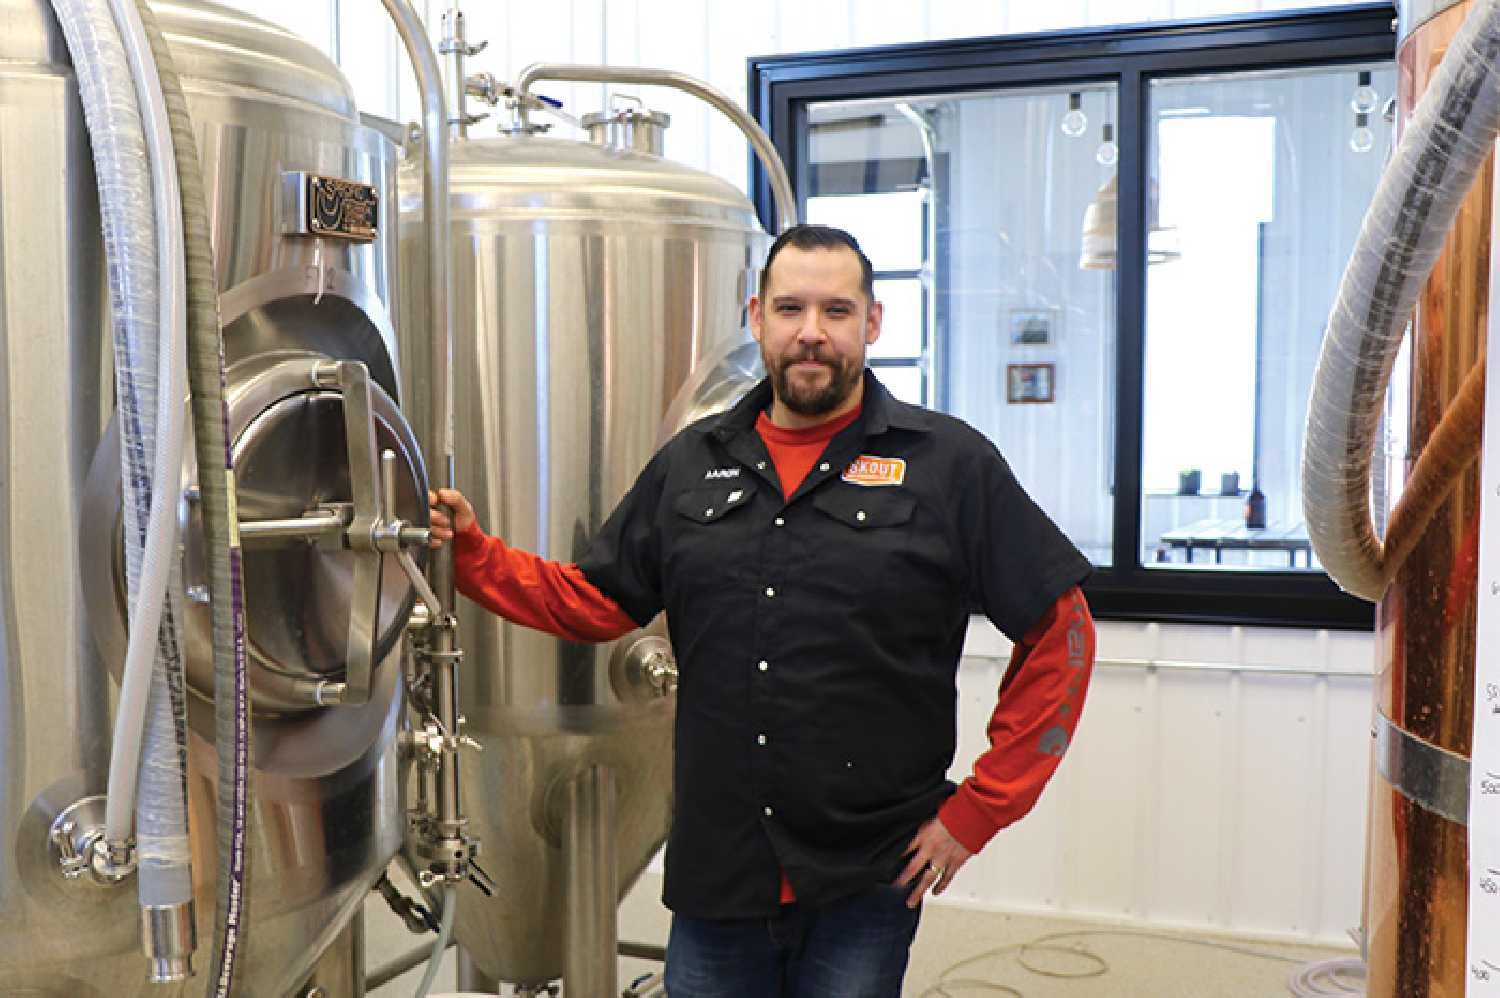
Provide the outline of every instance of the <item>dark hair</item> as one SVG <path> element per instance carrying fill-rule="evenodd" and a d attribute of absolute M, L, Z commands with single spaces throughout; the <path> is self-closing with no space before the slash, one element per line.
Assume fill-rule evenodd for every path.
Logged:
<path fill-rule="evenodd" d="M 759 277 L 759 294 L 763 299 L 766 293 L 768 277 L 773 261 L 784 247 L 791 246 L 800 250 L 811 250 L 818 249 L 833 250 L 844 248 L 853 252 L 859 261 L 862 274 L 862 289 L 868 301 L 873 303 L 873 266 L 853 236 L 844 230 L 829 226 L 810 224 L 800 224 L 789 228 L 778 236 L 770 248 Z"/>

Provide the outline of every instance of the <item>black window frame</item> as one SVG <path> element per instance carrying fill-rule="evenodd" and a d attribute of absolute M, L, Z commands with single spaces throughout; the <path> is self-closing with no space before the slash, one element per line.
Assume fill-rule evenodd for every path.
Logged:
<path fill-rule="evenodd" d="M 1167 22 L 757 57 L 748 60 L 749 111 L 771 137 L 798 191 L 805 190 L 807 105 L 814 102 L 923 96 L 1015 87 L 1111 82 L 1117 86 L 1120 195 L 1116 314 L 1115 469 L 1112 565 L 1099 567 L 1084 588 L 1096 616 L 1105 619 L 1268 625 L 1370 630 L 1374 621 L 1374 605 L 1343 593 L 1324 573 L 1147 568 L 1141 561 L 1144 325 L 1146 258 L 1144 225 L 1150 80 L 1201 74 L 1349 64 L 1396 58 L 1395 8 L 1387 2 L 1296 11 L 1227 16 L 1188 22 Z M 750 161 L 752 197 L 763 224 L 772 223 L 774 201 L 765 171 L 752 154 Z"/>

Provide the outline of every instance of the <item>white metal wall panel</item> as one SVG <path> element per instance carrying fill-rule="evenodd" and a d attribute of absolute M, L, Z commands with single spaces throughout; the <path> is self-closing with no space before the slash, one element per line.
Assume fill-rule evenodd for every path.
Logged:
<path fill-rule="evenodd" d="M 1328 750 L 1323 759 L 1322 771 L 1314 775 L 1321 785 L 1320 811 L 1323 841 L 1317 869 L 1308 877 L 1319 881 L 1319 890 L 1310 898 L 1303 920 L 1319 938 L 1342 939 L 1346 931 L 1357 925 L 1363 873 L 1363 853 L 1371 760 L 1370 726 L 1374 692 L 1372 676 L 1328 676 L 1327 726 Z"/>
<path fill-rule="evenodd" d="M 1080 727 L 1049 794 L 1065 795 L 1070 806 L 1061 833 L 1068 851 L 1063 909 L 1080 913 L 1132 917 L 1140 916 L 1145 884 L 1140 880 L 1147 867 L 1141 860 L 1148 833 L 1148 818 L 1155 813 L 1149 789 L 1141 775 L 1147 772 L 1156 734 L 1145 711 L 1145 668 L 1098 669 L 1088 693 Z"/>
<path fill-rule="evenodd" d="M 750 4 L 732 3 L 705 4 L 708 57 L 706 61 L 707 81 L 744 107 L 748 106 L 748 58 L 775 52 L 777 47 L 773 36 L 774 25 L 763 9 Z M 738 127 L 717 112 L 707 115 L 708 149 L 703 168 L 746 189 L 749 150 Z"/>
<path fill-rule="evenodd" d="M 852 46 L 871 46 L 904 43 L 914 38 L 928 38 L 926 3 L 891 3 L 887 0 L 849 0 L 849 39 Z"/>
<path fill-rule="evenodd" d="M 1372 677 L 1370 637 L 1325 632 L 1104 623 L 1100 627 L 1100 657 L 1075 743 L 1032 816 L 1000 834 L 967 868 L 948 900 L 983 907 L 1053 911 L 1342 943 L 1358 918 Z M 987 625 L 976 625 L 960 675 L 960 745 L 952 777 L 960 780 L 984 745 L 984 730 L 1006 660 L 1005 641 Z"/>
<path fill-rule="evenodd" d="M 1263 932 L 1297 932 L 1306 894 L 1317 888 L 1317 879 L 1309 877 L 1319 850 L 1321 809 L 1317 797 L 1322 788 L 1314 770 L 1325 751 L 1322 702 L 1325 688 L 1321 677 L 1274 674 L 1230 674 L 1228 702 L 1219 708 L 1231 722 L 1223 770 L 1218 779 L 1223 795 L 1220 905 L 1214 915 L 1225 924 Z"/>

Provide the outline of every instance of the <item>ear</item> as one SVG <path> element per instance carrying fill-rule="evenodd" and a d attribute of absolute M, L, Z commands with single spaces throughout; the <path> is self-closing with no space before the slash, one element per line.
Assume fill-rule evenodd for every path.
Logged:
<path fill-rule="evenodd" d="M 763 330 L 763 311 L 762 304 L 758 296 L 752 296 L 749 305 L 750 326 L 753 338 L 758 343 L 762 342 Z"/>
<path fill-rule="evenodd" d="M 883 319 L 883 303 L 874 300 L 870 306 L 866 321 L 865 342 L 867 346 L 875 343 L 881 335 Z"/>

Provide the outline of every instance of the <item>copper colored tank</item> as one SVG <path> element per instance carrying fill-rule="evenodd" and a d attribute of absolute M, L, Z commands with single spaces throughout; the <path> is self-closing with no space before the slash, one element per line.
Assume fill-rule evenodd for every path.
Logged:
<path fill-rule="evenodd" d="M 1395 577 L 1377 611 L 1376 758 L 1372 769 L 1363 913 L 1371 998 L 1459 998 L 1464 994 L 1467 903 L 1467 830 L 1463 823 L 1417 803 L 1393 783 L 1391 743 L 1404 741 L 1425 754 L 1434 746 L 1466 761 L 1471 749 L 1476 620 L 1475 604 L 1479 503 L 1479 464 L 1470 464 Z M 1409 447 L 1403 472 L 1407 478 L 1463 380 L 1484 355 L 1493 164 L 1492 155 L 1467 197 L 1422 294 L 1413 321 Z M 1446 5 L 1430 1 L 1406 5 L 1402 12 L 1403 39 L 1397 49 L 1400 120 L 1407 121 L 1473 2 Z"/>

